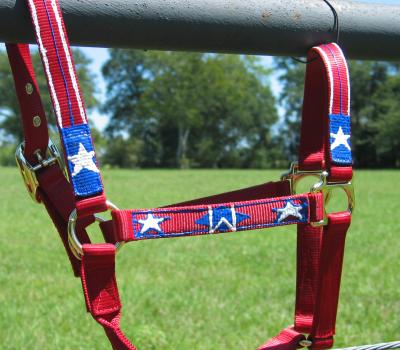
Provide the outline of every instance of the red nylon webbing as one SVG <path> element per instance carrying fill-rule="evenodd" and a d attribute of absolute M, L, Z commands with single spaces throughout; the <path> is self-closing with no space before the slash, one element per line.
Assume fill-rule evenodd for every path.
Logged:
<path fill-rule="evenodd" d="M 304 335 L 294 330 L 293 327 L 288 327 L 280 332 L 277 336 L 271 339 L 264 344 L 258 347 L 257 350 L 290 350 L 298 348 L 299 341 L 306 339 Z"/>
<path fill-rule="evenodd" d="M 346 233 L 350 223 L 351 213 L 345 212 L 328 215 L 328 224 L 324 227 L 314 227 L 308 224 L 299 224 L 297 242 L 297 272 L 295 318 L 294 333 L 289 333 L 292 337 L 279 337 L 263 345 L 262 350 L 273 349 L 295 349 L 299 347 L 299 343 L 294 341 L 296 334 L 303 333 L 308 334 L 308 340 L 312 341 L 311 349 L 329 349 L 333 344 L 333 337 L 335 333 L 335 326 Z M 349 77 L 346 61 L 339 47 L 335 44 L 328 44 L 315 47 L 309 51 L 308 58 L 310 62 L 307 66 L 303 108 L 299 157 L 299 169 L 303 171 L 311 170 L 316 171 L 328 170 L 329 175 L 328 180 L 332 182 L 349 182 L 352 177 L 352 167 L 333 164 L 331 160 L 329 119 L 329 115 L 339 115 L 350 116 L 350 108 Z M 287 329 L 280 333 L 287 336 Z"/>
<path fill-rule="evenodd" d="M 309 225 L 299 225 L 298 234 L 298 253 L 295 323 L 295 331 L 310 334 L 309 339 L 313 341 L 312 349 L 329 349 L 333 344 L 333 337 L 335 333 L 335 326 L 339 295 L 341 275 L 346 234 L 351 220 L 351 215 L 347 211 L 328 215 L 328 225 L 323 228 L 315 228 Z"/>
<path fill-rule="evenodd" d="M 24 137 L 24 157 L 32 164 L 36 163 L 38 159 L 35 155 L 35 151 L 39 150 L 41 155 L 45 155 L 48 145 L 48 134 L 47 121 L 40 97 L 40 94 L 33 68 L 28 44 L 7 44 L 6 47 L 9 60 L 13 75 L 15 86 L 20 108 Z"/>
<path fill-rule="evenodd" d="M 313 348 L 325 349 L 332 346 L 335 327 L 337 304 L 339 294 L 340 280 L 345 238 L 348 226 L 340 224 L 337 219 L 337 214 L 331 214 L 326 228 L 315 228 L 309 225 L 298 225 L 298 257 L 296 299 L 295 329 L 308 334 L 313 338 Z M 308 57 L 318 54 L 319 58 L 307 66 L 301 139 L 299 167 L 305 169 L 312 165 L 329 171 L 329 181 L 349 181 L 352 177 L 352 167 L 331 165 L 330 156 L 330 137 L 328 123 L 328 114 L 339 114 L 350 115 L 349 90 L 349 82 L 347 66 L 343 54 L 336 44 L 329 44 L 313 48 Z M 335 239 L 336 244 L 332 244 L 332 236 L 329 232 L 336 232 Z M 315 137 L 317 130 L 321 132 L 322 138 Z M 312 130 L 313 123 L 317 123 L 317 128 Z"/>
<path fill-rule="evenodd" d="M 71 263 L 75 276 L 79 276 L 80 272 L 80 262 L 73 254 L 68 243 L 68 231 L 67 231 L 69 215 L 74 207 L 74 198 L 69 184 L 57 164 L 52 166 L 45 168 L 38 174 L 39 184 L 39 195 L 46 208 L 48 213 L 57 229 Z M 87 243 L 90 242 L 89 238 L 84 228 L 95 220 L 93 216 L 89 216 L 78 222 L 80 223 L 77 227 L 76 232 L 81 242 Z"/>
<path fill-rule="evenodd" d="M 296 294 L 295 317 L 295 329 L 299 332 L 309 334 L 311 331 L 313 319 L 317 285 L 317 277 L 319 269 L 320 247 L 323 230 L 320 228 L 305 224 L 303 225 L 298 225 L 297 234 L 297 283 Z"/>
<path fill-rule="evenodd" d="M 120 328 L 121 304 L 115 274 L 115 246 L 111 244 L 92 244 L 88 245 L 83 245 L 83 254 L 82 261 L 81 278 L 87 309 L 98 323 L 102 325 L 111 343 L 114 350 L 136 350 L 133 344 L 125 337 Z"/>
<path fill-rule="evenodd" d="M 318 277 L 318 292 L 315 299 L 315 303 L 314 320 L 310 337 L 314 342 L 313 348 L 326 348 L 324 346 L 320 347 L 316 345 L 320 342 L 328 341 L 335 333 L 335 327 L 339 296 L 342 267 L 346 234 L 351 222 L 351 216 L 349 212 L 341 212 L 328 215 L 329 224 L 324 227 L 323 237 L 321 241 L 320 258 L 320 267 Z"/>
<path fill-rule="evenodd" d="M 32 63 L 28 44 L 6 44 L 7 52 L 12 70 L 17 96 L 21 112 L 21 121 L 23 126 L 24 142 L 24 155 L 29 162 L 33 165 L 37 164 L 38 160 L 35 154 L 37 150 L 41 150 L 41 155 L 45 156 L 49 141 L 47 121 L 43 108 L 39 90 Z M 43 168 L 36 172 L 37 179 L 39 184 L 38 195 L 39 199 L 44 203 L 48 213 L 57 229 L 71 263 L 75 276 L 79 276 L 80 272 L 80 262 L 72 253 L 68 243 L 68 238 L 67 229 L 69 216 L 75 205 L 75 201 L 71 187 L 57 163 L 52 165 Z M 94 221 L 94 217 L 90 215 L 78 221 L 76 229 L 79 240 L 83 243 L 89 243 L 89 238 L 84 228 Z M 102 232 L 105 237 L 113 237 L 114 234 L 111 226 L 101 225 Z M 40 124 L 33 124 L 33 118 L 33 117 L 40 116 Z M 112 242 L 111 238 L 106 241 Z"/>
<path fill-rule="evenodd" d="M 114 262 L 115 250 L 114 245 L 106 245 L 102 247 L 94 245 L 84 246 L 85 254 L 82 264 L 72 253 L 68 243 L 68 235 L 67 231 L 69 215 L 76 206 L 76 202 L 71 187 L 57 163 L 40 169 L 36 174 L 39 183 L 38 194 L 38 199 L 43 202 L 62 240 L 73 269 L 75 276 L 81 275 L 88 307 L 97 321 L 103 326 L 114 350 L 135 350 L 135 348 L 123 334 L 119 328 L 120 306 L 117 287 L 114 272 Z M 38 160 L 34 152 L 40 149 L 42 156 L 46 154 L 48 143 L 47 123 L 43 109 L 31 61 L 28 45 L 7 44 L 7 49 L 15 83 L 18 98 L 21 109 L 21 115 L 25 141 L 24 155 L 33 166 Z M 95 220 L 88 208 L 104 209 L 105 197 L 100 201 L 95 197 L 79 202 L 78 209 L 85 217 L 79 220 L 76 229 L 77 236 L 82 243 L 91 242 L 84 228 Z M 112 227 L 109 223 L 105 222 L 100 225 L 105 239 L 112 242 L 114 236 Z M 32 123 L 33 116 L 40 116 L 41 123 L 37 126 Z M 27 83 L 31 84 L 28 90 Z M 98 256 L 99 251 L 102 255 Z"/>
<path fill-rule="evenodd" d="M 50 95 L 53 103 L 58 124 L 61 128 L 77 124 L 86 123 L 87 119 L 84 103 L 80 89 L 66 30 L 59 5 L 58 0 L 27 0 L 34 30 L 39 49 L 42 59 L 46 77 L 48 81 Z"/>
<path fill-rule="evenodd" d="M 345 60 L 343 54 L 336 44 L 329 44 L 312 48 L 307 56 L 311 62 L 307 65 L 304 95 L 300 144 L 299 155 L 299 170 L 327 170 L 329 173 L 329 181 L 336 182 L 343 182 L 350 181 L 352 177 L 352 167 L 346 166 L 338 166 L 331 164 L 329 152 L 330 148 L 330 137 L 328 125 L 329 120 L 328 118 L 329 114 L 337 114 L 342 113 L 346 115 L 350 115 L 349 92 L 349 81 L 347 65 Z M 338 71 L 340 71 L 340 80 L 338 77 Z M 317 56 L 318 59 L 313 59 Z"/>
<path fill-rule="evenodd" d="M 65 160 L 75 195 L 76 205 L 78 216 L 89 215 L 101 211 L 107 210 L 106 199 L 104 195 L 101 177 L 94 159 L 94 149 L 88 126 L 87 116 L 71 51 L 61 11 L 58 0 L 27 0 L 33 26 L 47 82 L 61 138 L 64 143 Z M 92 159 L 82 160 L 78 169 L 82 169 L 82 164 L 88 166 L 89 172 L 85 173 L 75 173 L 69 165 L 69 159 L 76 155 L 78 145 L 80 151 L 86 151 L 87 147 L 93 150 Z"/>

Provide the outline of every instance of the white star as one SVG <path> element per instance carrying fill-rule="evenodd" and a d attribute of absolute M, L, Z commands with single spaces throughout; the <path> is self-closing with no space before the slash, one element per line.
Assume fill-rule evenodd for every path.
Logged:
<path fill-rule="evenodd" d="M 333 133 L 330 133 L 330 136 L 335 139 L 333 143 L 331 145 L 331 150 L 333 150 L 338 147 L 338 146 L 343 145 L 350 151 L 351 150 L 348 140 L 350 137 L 350 135 L 345 135 L 342 129 L 342 127 L 339 127 L 337 134 Z"/>
<path fill-rule="evenodd" d="M 290 201 L 288 201 L 285 207 L 280 209 L 276 209 L 276 211 L 278 214 L 278 222 L 280 222 L 287 218 L 287 217 L 292 216 L 296 217 L 301 220 L 302 219 L 302 215 L 299 211 L 303 209 L 301 205 L 297 206 L 293 205 Z"/>
<path fill-rule="evenodd" d="M 95 153 L 94 151 L 87 152 L 87 151 L 82 143 L 79 143 L 79 147 L 78 154 L 72 156 L 68 156 L 68 160 L 72 162 L 74 165 L 74 169 L 71 175 L 76 176 L 82 169 L 86 169 L 94 172 L 99 173 L 99 170 L 93 160 Z"/>
<path fill-rule="evenodd" d="M 157 218 L 152 215 L 154 214 L 148 213 L 146 219 L 140 219 L 136 221 L 143 225 L 141 229 L 140 233 L 144 233 L 152 229 L 159 232 L 163 232 L 159 225 L 161 223 L 165 220 L 169 219 L 167 218 Z"/>

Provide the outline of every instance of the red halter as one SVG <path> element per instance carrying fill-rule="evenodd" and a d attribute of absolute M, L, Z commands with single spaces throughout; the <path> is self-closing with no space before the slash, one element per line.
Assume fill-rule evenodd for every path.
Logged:
<path fill-rule="evenodd" d="M 106 200 L 72 56 L 60 9 L 57 0 L 28 0 L 32 20 L 64 149 L 62 155 L 49 140 L 46 119 L 32 66 L 28 44 L 6 44 L 21 110 L 25 140 L 17 152 L 17 160 L 29 193 L 37 202 L 43 202 L 60 235 L 76 276 L 81 277 L 88 312 L 102 325 L 114 349 L 136 349 L 122 333 L 119 326 L 121 306 L 115 276 L 115 248 L 128 241 L 223 233 L 295 224 L 298 228 L 296 306 L 294 324 L 263 345 L 258 349 L 295 349 L 302 345 L 315 349 L 327 349 L 333 344 L 345 239 L 354 205 L 354 194 L 352 186 L 352 162 L 350 146 L 350 101 L 348 68 L 343 54 L 337 44 L 327 44 L 312 48 L 309 53 L 310 62 L 307 67 L 299 162 L 279 181 L 160 208 L 148 209 L 119 210 Z M 111 208 L 113 221 L 104 221 L 99 224 L 107 244 L 91 244 L 85 228 L 96 220 L 94 214 Z M 348 211 L 327 214 L 324 207 L 334 188 L 342 188 L 348 195 Z M 319 180 L 309 193 L 295 194 L 297 181 L 306 176 L 317 176 Z"/>

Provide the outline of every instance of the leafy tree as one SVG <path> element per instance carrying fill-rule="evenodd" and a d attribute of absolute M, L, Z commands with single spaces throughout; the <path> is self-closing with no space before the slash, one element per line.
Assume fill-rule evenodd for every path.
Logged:
<path fill-rule="evenodd" d="M 12 144 L 18 142 L 23 139 L 22 128 L 20 122 L 20 112 L 17 97 L 15 91 L 14 84 L 6 52 L 0 50 L 0 121 L 1 139 L 3 144 Z M 99 103 L 95 97 L 96 87 L 94 76 L 89 69 L 90 61 L 80 49 L 73 49 L 73 53 L 75 64 L 86 106 L 89 110 L 94 107 Z M 48 91 L 43 69 L 38 52 L 35 49 L 32 53 L 32 58 L 35 72 L 41 93 L 42 100 L 45 110 L 47 119 L 54 132 L 55 123 L 55 119 L 50 97 Z"/>
<path fill-rule="evenodd" d="M 353 150 L 356 165 L 360 167 L 378 167 L 399 166 L 399 159 L 398 155 L 399 145 L 396 134 L 399 129 L 399 116 L 398 112 L 400 84 L 398 65 L 384 62 L 350 61 L 349 67 L 351 79 L 352 137 Z M 278 58 L 275 62 L 281 73 L 279 78 L 283 86 L 280 102 L 285 110 L 284 122 L 281 127 L 282 133 L 286 141 L 286 151 L 292 158 L 296 158 L 299 139 L 301 109 L 303 97 L 305 65 L 286 58 Z"/>
<path fill-rule="evenodd" d="M 140 156 L 142 148 L 142 142 L 138 140 L 132 141 L 121 136 L 114 136 L 111 143 L 109 143 L 104 155 L 101 158 L 102 162 L 110 166 L 126 168 L 132 168 L 137 167 L 140 163 Z"/>
<path fill-rule="evenodd" d="M 272 145 L 270 129 L 277 118 L 273 95 L 265 81 L 269 73 L 255 58 L 224 55 L 190 53 L 148 52 L 121 50 L 111 50 L 110 59 L 103 68 L 103 73 L 107 82 L 108 98 L 102 110 L 111 114 L 111 121 L 106 131 L 111 138 L 122 137 L 133 142 L 141 141 L 139 166 L 199 167 L 233 167 L 250 166 L 264 167 L 271 161 L 265 153 Z"/>
<path fill-rule="evenodd" d="M 280 72 L 279 79 L 283 87 L 279 97 L 279 102 L 285 111 L 283 119 L 280 126 L 280 139 L 284 147 L 286 159 L 293 161 L 297 159 L 298 151 L 298 147 L 300 140 L 300 130 L 301 116 L 303 97 L 305 70 L 305 65 L 298 62 L 292 59 L 284 58 L 277 58 L 275 61 L 275 66 Z"/>
<path fill-rule="evenodd" d="M 377 132 L 375 136 L 375 142 L 377 150 L 378 159 L 378 163 L 382 165 L 400 167 L 400 141 L 399 137 L 400 133 L 400 84 L 399 65 L 392 64 L 390 69 L 392 74 L 387 78 L 387 82 L 382 86 L 376 94 L 377 102 L 380 114 L 377 115 L 376 126 Z"/>

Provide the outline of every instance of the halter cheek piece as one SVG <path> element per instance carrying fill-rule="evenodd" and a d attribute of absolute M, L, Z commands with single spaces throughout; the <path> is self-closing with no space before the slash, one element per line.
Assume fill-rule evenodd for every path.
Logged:
<path fill-rule="evenodd" d="M 122 332 L 119 325 L 121 305 L 115 275 L 115 249 L 130 241 L 224 233 L 297 224 L 297 281 L 294 325 L 285 329 L 277 336 L 263 344 L 257 349 L 295 349 L 302 346 L 317 349 L 330 348 L 333 344 L 345 239 L 355 202 L 352 181 L 352 160 L 350 138 L 350 104 L 349 77 L 346 61 L 340 48 L 335 44 L 321 45 L 310 49 L 306 76 L 299 160 L 281 180 L 160 208 L 120 210 L 106 199 L 81 93 L 58 0 L 28 0 L 29 9 L 51 97 L 64 150 L 62 155 L 49 139 L 46 119 L 33 69 L 28 44 L 6 44 L 20 106 L 25 142 L 17 149 L 16 158 L 28 191 L 34 200 L 44 204 L 60 235 L 76 276 L 81 277 L 87 308 L 97 322 L 102 325 L 114 349 L 136 349 Z M 325 207 L 335 188 L 344 189 L 348 199 L 348 209 L 342 212 L 327 213 Z M 85 228 L 97 220 L 107 244 L 91 244 Z M 308 193 L 296 195 L 296 185 L 303 177 L 314 176 L 318 180 Z M 107 222 L 95 214 L 111 209 L 112 220 Z"/>

